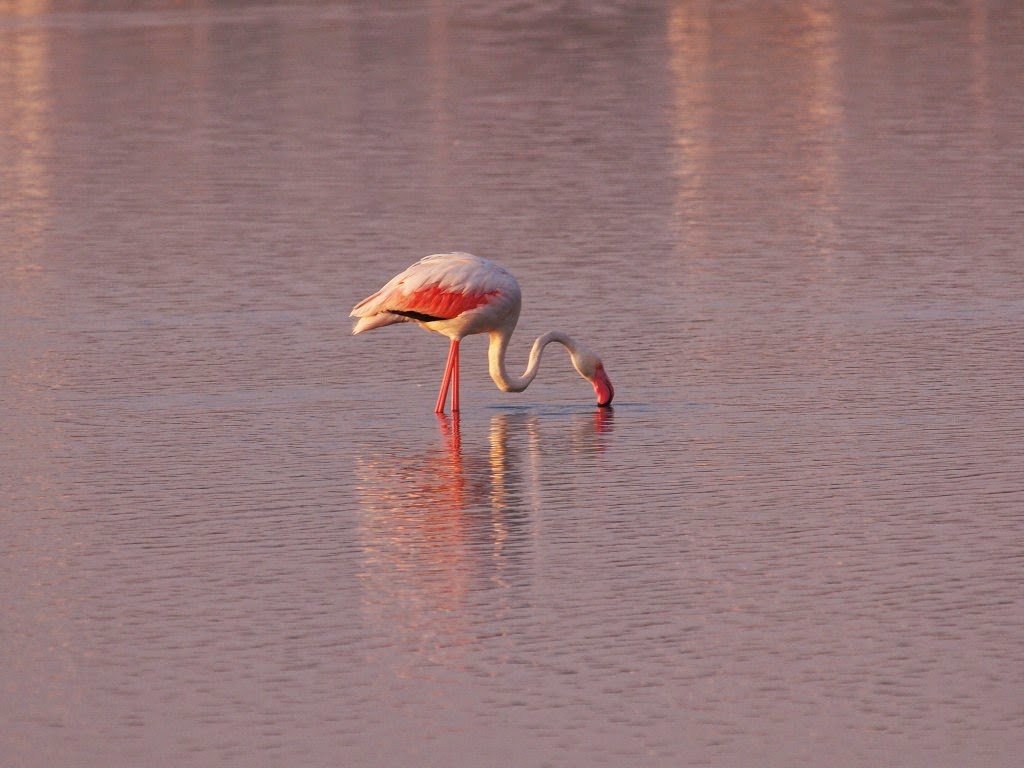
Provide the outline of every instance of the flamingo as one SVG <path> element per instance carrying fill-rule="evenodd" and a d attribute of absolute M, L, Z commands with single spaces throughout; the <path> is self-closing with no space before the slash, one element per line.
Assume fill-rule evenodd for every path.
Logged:
<path fill-rule="evenodd" d="M 593 385 L 599 407 L 609 407 L 615 392 L 600 357 L 565 333 L 551 331 L 537 338 L 533 344 L 526 369 L 522 376 L 509 375 L 505 363 L 506 351 L 521 310 L 521 291 L 517 280 L 501 266 L 487 259 L 462 252 L 428 255 L 394 277 L 379 290 L 356 305 L 349 316 L 358 318 L 353 329 L 353 335 L 395 323 L 414 322 L 427 330 L 447 336 L 450 340 L 449 353 L 434 413 L 443 414 L 450 386 L 452 413 L 459 412 L 459 345 L 464 336 L 480 333 L 489 334 L 489 373 L 499 389 L 505 392 L 520 392 L 526 389 L 537 375 L 542 352 L 549 343 L 556 342 L 566 347 L 576 371 Z"/>

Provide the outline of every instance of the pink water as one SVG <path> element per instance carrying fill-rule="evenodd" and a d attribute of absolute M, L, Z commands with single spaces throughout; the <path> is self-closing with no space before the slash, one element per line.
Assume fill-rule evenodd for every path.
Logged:
<path fill-rule="evenodd" d="M 20 0 L 0 7 L 0 765 L 131 766 L 1017 766 L 1024 730 L 1024 341 L 1024 15 L 1016 2 L 448 3 L 85 3 Z M 464 343 L 460 419 L 431 414 L 448 342 L 409 326 L 350 337 L 349 307 L 419 256 L 458 248 L 500 260 L 521 279 L 525 303 L 510 366 L 524 365 L 530 339 L 553 327 L 582 338 L 601 353 L 618 390 L 614 410 L 601 412 L 562 354 L 550 350 L 539 378 L 523 395 L 500 394 L 487 377 L 484 339 Z"/>

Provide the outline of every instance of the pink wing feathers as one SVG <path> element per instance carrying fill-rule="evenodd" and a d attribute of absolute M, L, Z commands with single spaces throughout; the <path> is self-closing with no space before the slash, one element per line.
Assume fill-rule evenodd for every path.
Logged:
<path fill-rule="evenodd" d="M 350 315 L 359 319 L 353 330 L 353 335 L 394 323 L 413 321 L 426 322 L 451 319 L 483 305 L 503 291 L 514 290 L 518 295 L 518 286 L 514 278 L 501 267 L 485 259 L 462 253 L 429 255 L 396 276 L 378 291 L 355 306 Z"/>

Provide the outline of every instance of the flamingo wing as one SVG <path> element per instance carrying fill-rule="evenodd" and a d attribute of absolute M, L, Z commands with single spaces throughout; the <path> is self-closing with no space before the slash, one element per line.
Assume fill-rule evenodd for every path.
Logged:
<path fill-rule="evenodd" d="M 378 291 L 355 306 L 350 315 L 359 319 L 353 330 L 355 334 L 395 323 L 412 321 L 427 323 L 451 319 L 482 306 L 511 285 L 518 291 L 514 278 L 502 268 L 490 261 L 463 253 L 429 255 L 396 276 Z"/>

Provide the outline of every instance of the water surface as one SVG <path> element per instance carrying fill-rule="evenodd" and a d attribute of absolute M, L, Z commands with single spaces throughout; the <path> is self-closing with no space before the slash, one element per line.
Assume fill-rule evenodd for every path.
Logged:
<path fill-rule="evenodd" d="M 240 765 L 1015 766 L 1024 728 L 1024 500 L 1021 327 L 1024 316 L 1024 17 L 1016 3 L 583 3 L 230 3 L 91 4 L 24 0 L 0 8 L 0 574 L 0 763 L 22 766 Z M 405 326 L 351 338 L 348 308 L 419 256 L 459 248 L 501 261 L 521 279 L 525 302 L 511 365 L 524 365 L 530 339 L 558 327 L 599 350 L 617 388 L 615 408 L 604 412 L 558 350 L 548 350 L 539 379 L 523 395 L 502 395 L 487 378 L 484 338 L 464 342 L 460 418 L 431 413 L 447 347 L 445 339 Z"/>

